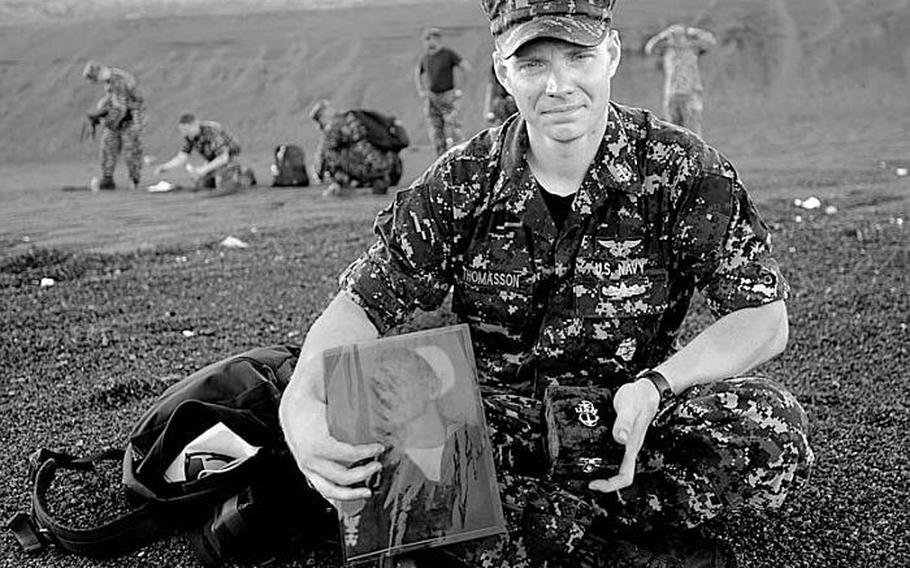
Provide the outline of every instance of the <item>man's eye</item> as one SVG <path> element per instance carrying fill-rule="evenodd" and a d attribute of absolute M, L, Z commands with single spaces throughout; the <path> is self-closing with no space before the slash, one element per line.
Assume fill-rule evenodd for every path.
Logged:
<path fill-rule="evenodd" d="M 523 71 L 533 71 L 542 68 L 543 64 L 541 61 L 529 60 L 521 61 L 518 64 L 519 69 Z"/>

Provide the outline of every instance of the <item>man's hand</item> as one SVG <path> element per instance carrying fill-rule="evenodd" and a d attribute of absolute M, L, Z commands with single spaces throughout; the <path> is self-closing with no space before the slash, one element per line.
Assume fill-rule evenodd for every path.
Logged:
<path fill-rule="evenodd" d="M 371 492 L 367 487 L 351 487 L 365 482 L 380 470 L 380 464 L 374 459 L 385 450 L 381 444 L 368 444 L 355 446 L 343 443 L 331 437 L 328 431 L 321 365 L 313 364 L 305 375 L 294 377 L 286 389 L 281 402 L 281 423 L 287 443 L 299 467 L 313 488 L 337 508 L 338 502 L 370 498 Z"/>
<path fill-rule="evenodd" d="M 638 454 L 642 446 L 648 429 L 658 410 L 660 395 L 653 383 L 646 379 L 640 379 L 634 382 L 623 385 L 615 394 L 613 402 L 617 415 L 613 429 L 613 438 L 625 447 L 624 455 L 618 474 L 607 480 L 593 480 L 589 485 L 590 489 L 606 493 L 619 490 L 633 484 Z"/>

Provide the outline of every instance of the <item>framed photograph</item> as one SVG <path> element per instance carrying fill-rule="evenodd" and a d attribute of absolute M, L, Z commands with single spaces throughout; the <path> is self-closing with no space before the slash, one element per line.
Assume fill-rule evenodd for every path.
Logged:
<path fill-rule="evenodd" d="M 345 503 L 339 513 L 343 553 L 346 563 L 381 560 L 406 552 L 504 533 L 505 528 L 491 450 L 482 408 L 468 326 L 463 324 L 384 338 L 329 350 L 324 354 L 328 425 L 333 438 L 352 444 L 380 442 L 386 449 L 379 459 L 383 469 L 368 482 L 373 494 L 370 499 Z"/>

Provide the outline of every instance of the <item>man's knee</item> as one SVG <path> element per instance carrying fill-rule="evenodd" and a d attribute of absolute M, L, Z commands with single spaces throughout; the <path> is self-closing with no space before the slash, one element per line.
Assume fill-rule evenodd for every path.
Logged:
<path fill-rule="evenodd" d="M 773 381 L 763 378 L 754 377 L 732 379 L 695 387 L 684 395 L 684 399 L 674 413 L 678 421 L 672 436 L 680 436 L 678 447 L 682 453 L 691 452 L 693 448 L 700 448 L 700 456 L 689 456 L 702 459 L 699 469 L 710 477 L 714 477 L 719 491 L 733 504 L 740 502 L 755 506 L 779 506 L 789 491 L 801 485 L 807 479 L 814 457 L 808 441 L 808 420 L 805 412 L 791 393 Z"/>

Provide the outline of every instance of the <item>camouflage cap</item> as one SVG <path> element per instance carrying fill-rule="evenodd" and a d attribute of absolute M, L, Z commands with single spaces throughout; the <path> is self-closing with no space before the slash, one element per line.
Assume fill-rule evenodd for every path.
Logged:
<path fill-rule="evenodd" d="M 602 43 L 612 20 L 612 10 L 616 0 L 481 0 L 483 9 L 490 20 L 490 30 L 496 42 L 498 51 L 505 57 L 511 57 L 520 46 L 532 40 L 542 38 L 553 38 L 584 46 L 594 46 Z"/>
<path fill-rule="evenodd" d="M 99 77 L 101 70 L 104 66 L 103 64 L 95 60 L 91 60 L 86 63 L 82 73 L 84 78 L 93 81 L 97 81 Z"/>

